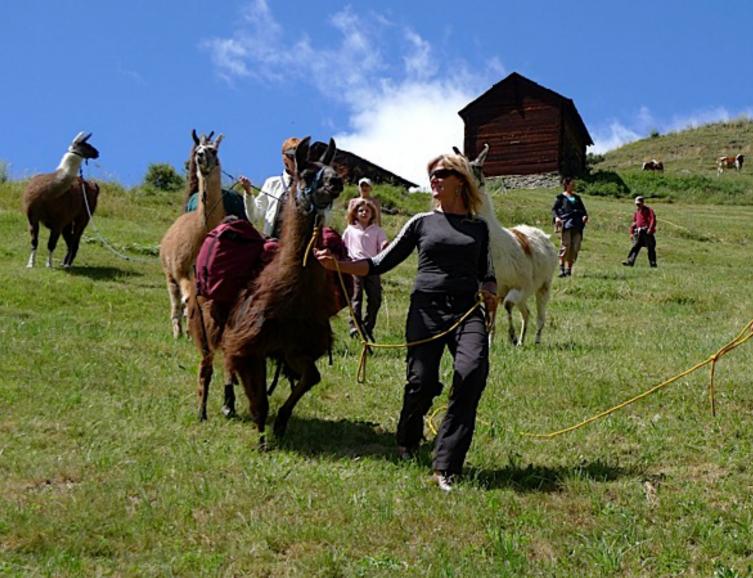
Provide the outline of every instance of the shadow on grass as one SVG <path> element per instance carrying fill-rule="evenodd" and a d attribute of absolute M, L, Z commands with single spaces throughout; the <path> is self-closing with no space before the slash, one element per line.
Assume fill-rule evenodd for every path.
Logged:
<path fill-rule="evenodd" d="M 120 269 L 116 267 L 106 266 L 74 266 L 65 270 L 69 275 L 87 277 L 93 280 L 114 280 L 128 277 L 143 276 L 141 272 Z"/>
<path fill-rule="evenodd" d="M 383 429 L 381 425 L 371 422 L 342 419 L 334 421 L 308 417 L 298 417 L 294 414 L 290 419 L 285 436 L 281 439 L 276 439 L 275 444 L 282 448 L 295 451 L 302 455 L 344 458 L 353 458 L 363 456 L 374 456 L 396 461 L 394 434 Z"/>
<path fill-rule="evenodd" d="M 395 433 L 386 431 L 377 423 L 342 419 L 335 421 L 292 416 L 285 437 L 274 442 L 282 449 L 291 450 L 305 456 L 354 459 L 363 456 L 377 457 L 395 463 L 402 462 L 396 455 Z M 551 493 L 564 491 L 568 480 L 587 480 L 597 482 L 609 482 L 625 476 L 635 476 L 638 472 L 599 459 L 571 466 L 552 467 L 532 464 L 522 467 L 514 463 L 498 469 L 487 469 L 470 466 L 465 467 L 463 478 L 466 482 L 486 490 L 509 488 L 519 492 L 534 492 Z M 414 459 L 403 462 L 407 467 L 419 467 L 429 471 L 431 467 L 431 455 L 433 442 L 424 442 Z"/>
<path fill-rule="evenodd" d="M 633 476 L 637 473 L 600 460 L 596 460 L 574 466 L 564 466 L 552 467 L 529 464 L 525 468 L 512 463 L 503 468 L 490 470 L 468 467 L 465 476 L 470 482 L 485 489 L 510 488 L 519 492 L 537 492 L 550 493 L 564 491 L 568 479 L 575 479 L 588 480 L 596 482 L 609 482 L 627 475 Z"/>

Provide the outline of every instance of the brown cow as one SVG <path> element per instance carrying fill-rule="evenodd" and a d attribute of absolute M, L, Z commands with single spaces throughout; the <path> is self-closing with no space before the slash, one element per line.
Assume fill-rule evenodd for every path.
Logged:
<path fill-rule="evenodd" d="M 663 171 L 664 169 L 662 161 L 660 161 L 653 159 L 650 161 L 644 162 L 642 166 L 642 171 Z"/>
<path fill-rule="evenodd" d="M 725 156 L 719 157 L 717 164 L 718 171 L 718 175 L 722 174 L 725 169 L 734 167 L 737 171 L 741 170 L 743 164 L 744 158 L 743 154 L 739 154 L 735 156 Z"/>

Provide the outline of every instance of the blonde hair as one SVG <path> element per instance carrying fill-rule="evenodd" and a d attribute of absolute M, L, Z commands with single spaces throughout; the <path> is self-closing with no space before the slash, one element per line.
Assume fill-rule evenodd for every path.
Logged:
<path fill-rule="evenodd" d="M 290 137 L 283 141 L 282 145 L 282 149 L 281 151 L 283 155 L 288 151 L 296 149 L 301 140 L 300 138 L 294 137 Z"/>
<path fill-rule="evenodd" d="M 464 156 L 455 154 L 444 154 L 438 156 L 430 161 L 427 166 L 427 170 L 430 175 L 436 165 L 441 161 L 444 167 L 456 171 L 459 175 L 463 183 L 461 194 L 465 206 L 472 215 L 478 214 L 483 202 L 474 176 L 469 162 Z"/>
<path fill-rule="evenodd" d="M 371 218 L 368 225 L 370 225 L 376 222 L 377 218 L 377 210 L 375 204 L 369 200 L 364 198 L 356 198 L 350 207 L 347 214 L 347 221 L 351 226 L 357 222 L 357 213 L 359 208 L 364 205 L 368 207 L 371 213 Z"/>

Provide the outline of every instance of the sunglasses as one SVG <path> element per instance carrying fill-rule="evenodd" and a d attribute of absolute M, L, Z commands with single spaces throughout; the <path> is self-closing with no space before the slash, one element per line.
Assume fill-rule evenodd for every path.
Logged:
<path fill-rule="evenodd" d="M 455 176 L 462 179 L 462 175 L 457 171 L 453 169 L 445 168 L 441 168 L 436 170 L 435 170 L 430 173 L 430 177 L 431 179 L 435 178 L 444 179 L 450 176 Z"/>
<path fill-rule="evenodd" d="M 283 152 L 283 155 L 289 158 L 295 158 L 296 150 L 297 149 L 292 148 L 290 149 L 288 149 Z"/>

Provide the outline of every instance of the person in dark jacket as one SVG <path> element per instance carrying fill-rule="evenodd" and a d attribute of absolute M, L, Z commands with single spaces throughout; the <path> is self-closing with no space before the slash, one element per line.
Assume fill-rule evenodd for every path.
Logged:
<path fill-rule="evenodd" d="M 553 222 L 557 231 L 561 233 L 561 243 L 559 255 L 560 269 L 559 277 L 567 277 L 571 275 L 573 266 L 578 257 L 583 236 L 583 230 L 588 220 L 588 214 L 585 206 L 580 196 L 574 193 L 574 178 L 566 176 L 562 178 L 563 192 L 557 195 L 552 210 Z"/>
<path fill-rule="evenodd" d="M 442 155 L 432 160 L 428 166 L 435 210 L 414 215 L 389 245 L 375 257 L 353 261 L 335 261 L 327 251 L 315 251 L 319 262 L 327 269 L 361 276 L 384 274 L 418 251 L 418 267 L 406 323 L 406 339 L 408 343 L 426 341 L 409 347 L 407 353 L 407 379 L 397 431 L 398 456 L 408 459 L 416 453 L 423 436 L 424 419 L 443 387 L 439 380 L 440 361 L 446 346 L 453 357 L 453 378 L 446 412 L 435 442 L 433 461 L 434 480 L 443 491 L 450 491 L 456 478 L 460 473 L 473 436 L 477 409 L 488 376 L 488 327 L 497 306 L 496 283 L 490 249 L 488 225 L 476 215 L 483 202 L 467 159 L 460 155 Z M 469 311 L 469 315 L 446 335 L 434 340 L 428 340 L 449 329 Z M 485 311 L 475 307 L 479 294 L 483 299 Z"/>
<path fill-rule="evenodd" d="M 636 210 L 633 216 L 633 221 L 630 227 L 630 235 L 633 245 L 626 260 L 622 265 L 629 266 L 633 266 L 642 247 L 647 247 L 649 264 L 653 268 L 657 267 L 656 248 L 655 231 L 656 233 L 656 218 L 654 210 L 646 205 L 643 196 L 637 196 L 635 199 Z"/>

